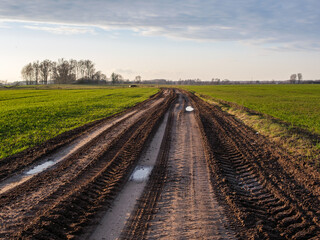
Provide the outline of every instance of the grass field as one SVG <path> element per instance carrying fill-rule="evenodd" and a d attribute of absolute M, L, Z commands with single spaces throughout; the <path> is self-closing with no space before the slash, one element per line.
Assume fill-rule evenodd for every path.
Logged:
<path fill-rule="evenodd" d="M 231 102 L 233 102 L 259 112 L 264 113 L 298 126 L 320 134 L 320 85 L 235 85 L 226 85 L 224 86 L 186 86 L 185 89 L 191 90 L 201 94 Z"/>
<path fill-rule="evenodd" d="M 78 87 L 73 86 L 68 89 L 54 89 L 59 87 L 51 87 L 52 89 L 47 90 L 43 88 L 38 89 L 28 88 L 0 90 L 0 159 L 36 145 L 63 132 L 85 124 L 91 121 L 103 118 L 119 112 L 144 100 L 158 91 L 156 88 L 103 88 L 93 89 L 93 87 Z"/>

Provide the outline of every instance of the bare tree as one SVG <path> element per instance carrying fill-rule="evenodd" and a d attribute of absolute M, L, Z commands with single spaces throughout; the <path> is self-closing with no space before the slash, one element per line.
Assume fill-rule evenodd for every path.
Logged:
<path fill-rule="evenodd" d="M 136 76 L 135 79 L 136 84 L 137 83 L 141 83 L 142 78 L 140 77 L 142 76 Z"/>
<path fill-rule="evenodd" d="M 79 60 L 77 66 L 78 68 L 79 78 L 84 78 L 85 76 L 85 62 L 84 60 L 80 60 L 80 62 Z"/>
<path fill-rule="evenodd" d="M 38 60 L 34 62 L 33 61 L 34 76 L 34 81 L 36 85 L 38 85 L 40 77 L 40 64 Z"/>
<path fill-rule="evenodd" d="M 70 58 L 69 62 L 72 69 L 72 73 L 74 74 L 76 79 L 80 78 L 79 77 L 79 69 L 78 65 L 79 65 L 77 60 L 71 59 Z"/>
<path fill-rule="evenodd" d="M 56 63 L 54 68 L 53 69 L 53 78 L 55 83 L 62 84 L 71 83 L 76 80 L 75 78 L 75 74 L 71 71 L 73 71 L 71 64 L 66 60 L 63 59 L 63 58 L 58 60 L 58 63 Z"/>
<path fill-rule="evenodd" d="M 303 80 L 303 78 L 302 73 L 298 73 L 297 75 L 298 79 L 299 82 Z"/>
<path fill-rule="evenodd" d="M 290 81 L 291 83 L 295 83 L 297 78 L 297 74 L 292 74 L 290 77 Z"/>
<path fill-rule="evenodd" d="M 94 65 L 92 61 L 88 60 L 84 60 L 83 64 L 85 71 L 85 77 L 88 79 L 92 79 L 93 74 L 94 76 L 95 70 Z"/>
<path fill-rule="evenodd" d="M 22 76 L 22 77 L 26 82 L 27 85 L 31 85 L 33 80 L 34 75 L 34 71 L 33 64 L 29 63 L 30 64 L 25 65 L 22 70 L 21 72 Z"/>
<path fill-rule="evenodd" d="M 52 71 L 52 67 L 53 65 L 51 61 L 47 59 L 45 60 L 40 63 L 40 74 L 42 78 L 42 83 L 44 84 L 48 84 L 48 80 L 49 76 Z"/>
<path fill-rule="evenodd" d="M 119 74 L 113 73 L 112 72 L 111 79 L 112 84 L 114 84 L 119 83 L 123 81 L 123 77 Z"/>

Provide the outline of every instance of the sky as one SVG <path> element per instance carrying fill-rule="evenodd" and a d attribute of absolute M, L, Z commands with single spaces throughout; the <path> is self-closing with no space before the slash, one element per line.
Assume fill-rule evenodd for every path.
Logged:
<path fill-rule="evenodd" d="M 56 61 L 60 58 L 71 59 L 91 59 L 96 65 L 96 69 L 100 70 L 108 76 L 115 72 L 127 79 L 134 79 L 138 74 L 144 79 L 164 78 L 169 80 L 192 79 L 210 80 L 216 78 L 234 80 L 286 80 L 294 73 L 302 73 L 304 79 L 320 79 L 320 0 L 314 0 L 169 0 L 13 0 L 0 0 L 0 80 L 21 81 L 21 68 L 31 61 L 48 59 Z"/>

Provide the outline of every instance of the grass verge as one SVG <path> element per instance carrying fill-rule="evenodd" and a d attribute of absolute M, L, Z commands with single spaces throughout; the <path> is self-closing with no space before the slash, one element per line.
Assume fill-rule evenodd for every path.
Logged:
<path fill-rule="evenodd" d="M 59 86 L 52 89 L 46 89 L 42 88 L 38 89 L 31 88 L 9 89 L 0 90 L 0 159 L 4 158 L 39 144 L 64 132 L 93 121 L 115 114 L 133 106 L 145 100 L 159 90 L 155 88 L 107 88 L 82 87 L 73 86 L 67 87 Z"/>
<path fill-rule="evenodd" d="M 209 103 L 217 106 L 226 112 L 232 115 L 245 124 L 255 130 L 259 134 L 266 136 L 285 150 L 288 154 L 293 155 L 299 164 L 306 165 L 315 169 L 320 173 L 320 135 L 298 127 L 269 115 L 258 112 L 234 103 L 214 98 L 213 97 L 195 93 L 198 96 Z"/>

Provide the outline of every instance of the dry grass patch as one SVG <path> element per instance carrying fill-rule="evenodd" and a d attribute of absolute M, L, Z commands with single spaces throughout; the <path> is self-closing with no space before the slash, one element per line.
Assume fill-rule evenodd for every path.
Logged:
<path fill-rule="evenodd" d="M 259 134 L 266 136 L 274 142 L 279 145 L 289 154 L 293 155 L 298 160 L 300 164 L 307 165 L 320 171 L 320 136 L 311 133 L 307 135 L 307 131 L 294 126 L 265 114 L 256 112 L 239 105 L 207 96 L 196 94 L 204 100 L 214 105 L 219 107 L 224 111 L 232 115 L 245 124 L 253 129 Z"/>

